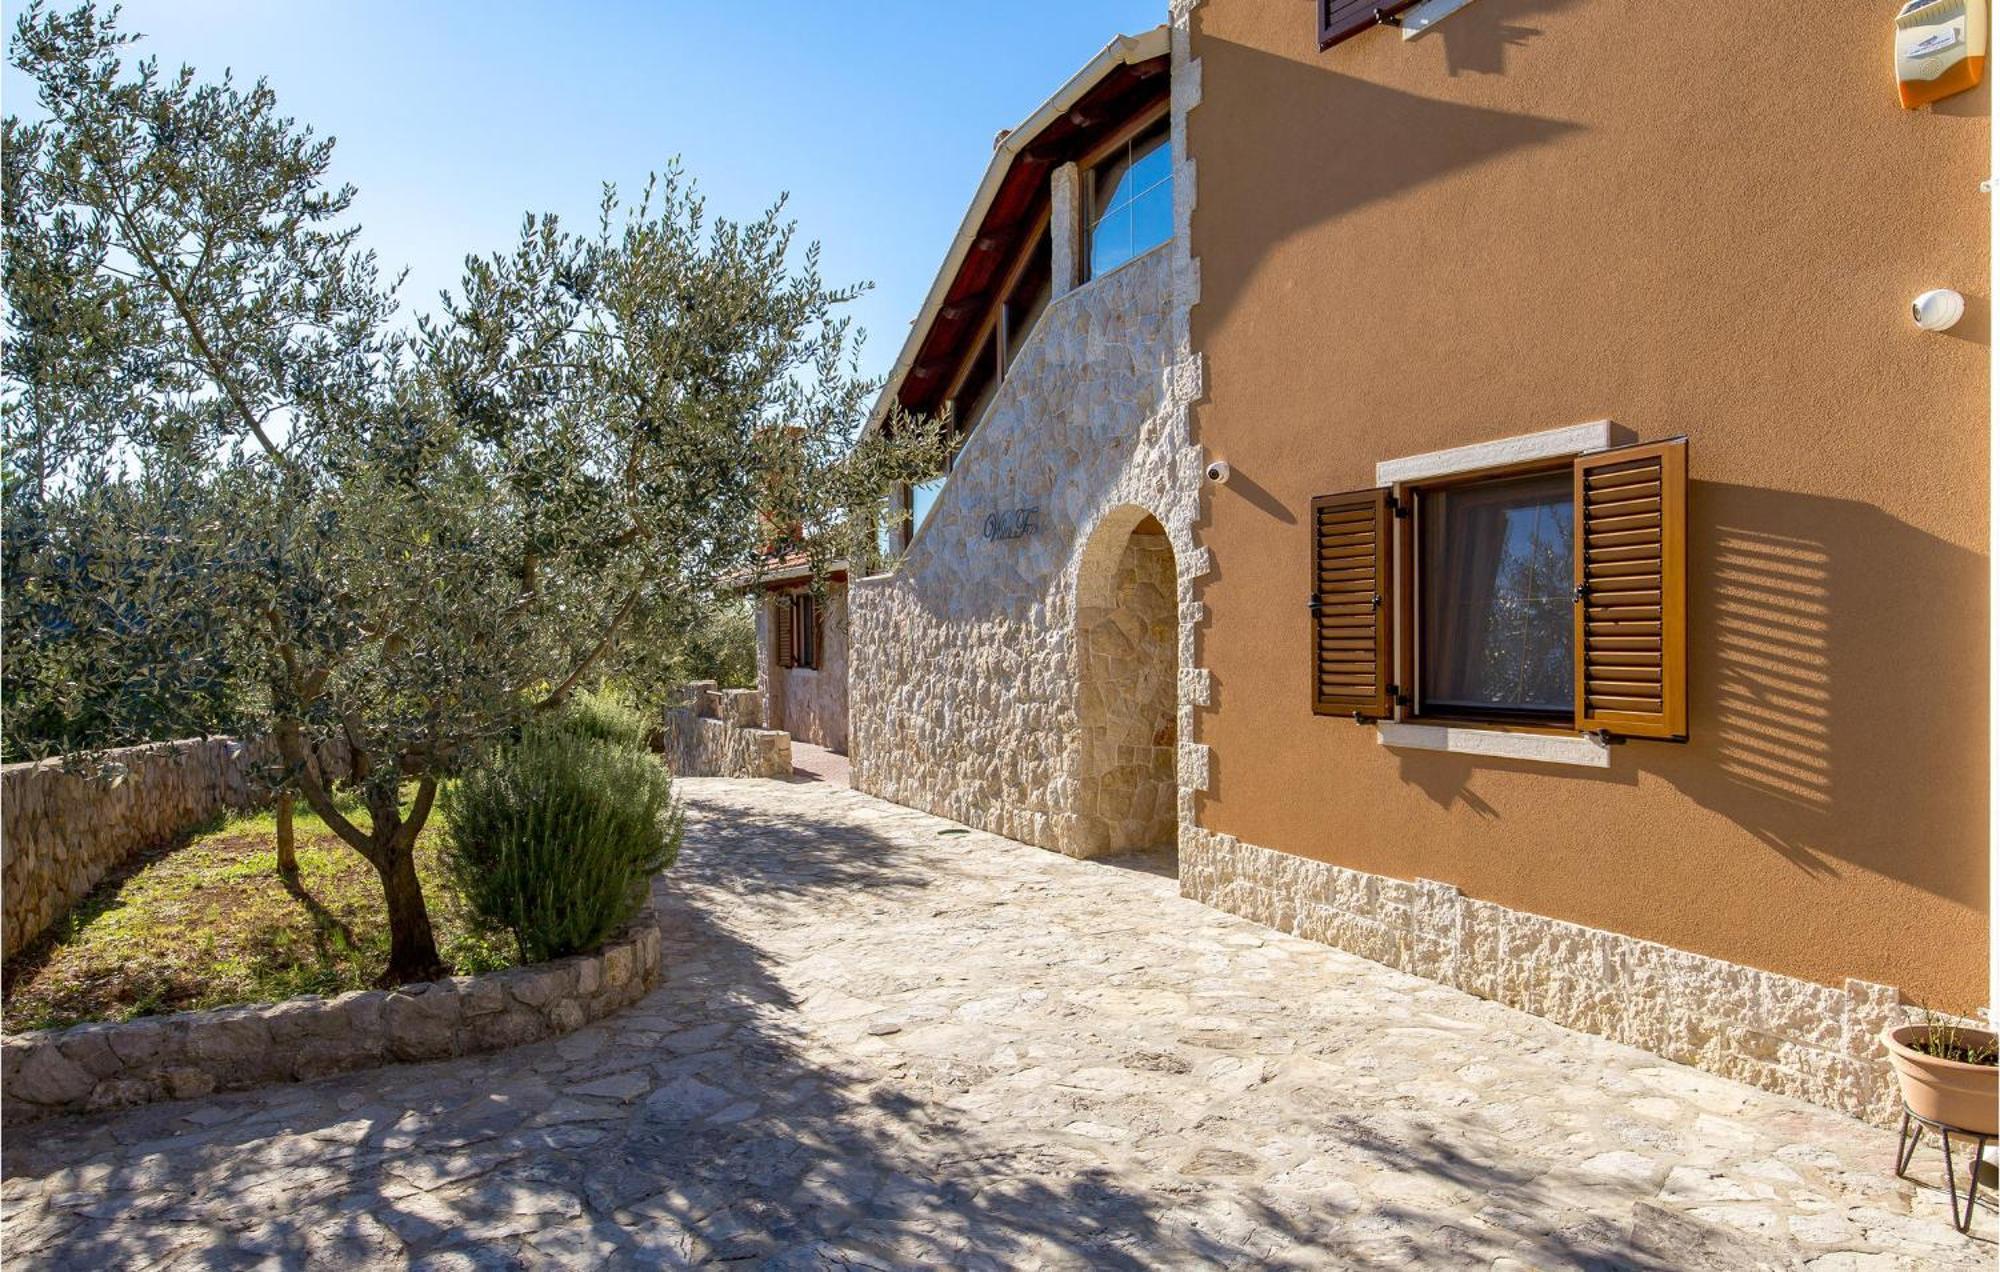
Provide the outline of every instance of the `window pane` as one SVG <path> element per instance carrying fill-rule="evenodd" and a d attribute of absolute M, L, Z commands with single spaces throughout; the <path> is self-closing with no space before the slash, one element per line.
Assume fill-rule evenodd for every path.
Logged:
<path fill-rule="evenodd" d="M 1132 258 L 1132 224 L 1131 211 L 1129 205 L 1105 215 L 1092 230 L 1089 254 L 1092 278 L 1098 277 L 1116 268 Z"/>
<path fill-rule="evenodd" d="M 1101 276 L 1172 236 L 1171 150 L 1164 122 L 1129 143 L 1115 158 L 1105 160 L 1091 173 L 1093 220 L 1089 233 L 1089 271 L 1092 278 Z"/>
<path fill-rule="evenodd" d="M 1171 237 L 1173 212 L 1171 182 L 1163 182 L 1140 194 L 1131 205 L 1133 250 L 1135 256 L 1165 242 Z"/>
<path fill-rule="evenodd" d="M 911 514 L 910 531 L 913 536 L 922 528 L 944 485 L 947 478 L 940 476 L 925 482 L 913 484 L 911 488 Z"/>
<path fill-rule="evenodd" d="M 1432 706 L 1569 712 L 1573 707 L 1572 511 L 1570 474 L 1558 472 L 1422 494 L 1423 612 L 1420 619 L 1423 701 Z"/>

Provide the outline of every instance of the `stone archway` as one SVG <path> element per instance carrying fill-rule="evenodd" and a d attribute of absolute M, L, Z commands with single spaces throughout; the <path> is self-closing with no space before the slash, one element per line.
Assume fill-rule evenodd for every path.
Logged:
<path fill-rule="evenodd" d="M 1105 515 L 1086 545 L 1079 570 L 1077 594 L 1078 718 L 1081 732 L 1077 792 L 1082 854 L 1088 856 L 1174 852 L 1177 836 L 1177 706 L 1178 595 L 1174 551 L 1159 520 L 1141 508 L 1124 505 Z"/>

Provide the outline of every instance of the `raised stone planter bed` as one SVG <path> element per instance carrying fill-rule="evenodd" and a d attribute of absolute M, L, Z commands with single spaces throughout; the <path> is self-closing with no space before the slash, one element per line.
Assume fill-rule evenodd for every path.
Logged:
<path fill-rule="evenodd" d="M 314 1078 L 398 1062 L 431 1060 L 510 1047 L 564 1034 L 635 1002 L 659 982 L 662 938 L 649 905 L 626 930 L 594 953 L 477 976 L 454 978 L 387 991 L 352 992 L 331 998 L 309 996 L 280 1002 L 32 1032 L 0 1040 L 0 1121 L 13 1125 L 60 1113 L 83 1112 Z"/>

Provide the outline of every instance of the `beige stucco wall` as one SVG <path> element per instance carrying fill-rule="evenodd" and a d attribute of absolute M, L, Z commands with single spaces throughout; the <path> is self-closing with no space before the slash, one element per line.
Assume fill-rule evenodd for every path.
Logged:
<path fill-rule="evenodd" d="M 1201 175 L 1190 244 L 1203 281 L 1191 324 L 1207 393 L 1195 406 L 1196 440 L 1235 466 L 1232 485 L 1205 501 L 1198 537 L 1215 562 L 1199 588 L 1198 662 L 1213 676 L 1213 701 L 1193 722 L 1210 758 L 1208 791 L 1194 800 L 1203 833 L 1398 880 L 1446 880 L 1469 898 L 1835 987 L 1854 977 L 1947 1006 L 1982 1002 L 1987 931 L 1985 587 L 1988 288 L 1985 89 L 1918 113 L 1895 105 L 1888 7 L 1832 4 L 1786 20 L 1744 5 L 1478 0 L 1418 41 L 1382 29 L 1319 53 L 1310 8 L 1289 0 L 1204 0 L 1192 16 L 1202 95 L 1186 130 Z M 1383 748 L 1371 729 L 1309 713 L 1306 512 L 1312 495 L 1372 485 L 1377 460 L 1609 417 L 1640 438 L 1690 437 L 1690 742 L 1618 745 L 1603 770 Z M 1907 318 L 1912 295 L 1945 284 L 1967 293 L 1968 317 L 1949 334 L 1920 334 Z"/>

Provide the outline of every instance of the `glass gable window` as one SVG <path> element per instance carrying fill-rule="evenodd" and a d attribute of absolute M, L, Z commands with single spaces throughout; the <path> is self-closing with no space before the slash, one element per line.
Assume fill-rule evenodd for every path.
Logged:
<path fill-rule="evenodd" d="M 1163 120 L 1132 138 L 1090 172 L 1090 226 L 1087 234 L 1089 277 L 1100 277 L 1171 237 L 1173 216 L 1171 160 L 1167 123 Z"/>
<path fill-rule="evenodd" d="M 1421 710 L 1444 714 L 1515 714 L 1569 718 L 1575 703 L 1572 590 L 1574 513 L 1571 474 L 1566 470 L 1418 492 L 1420 599 L 1419 633 Z"/>

